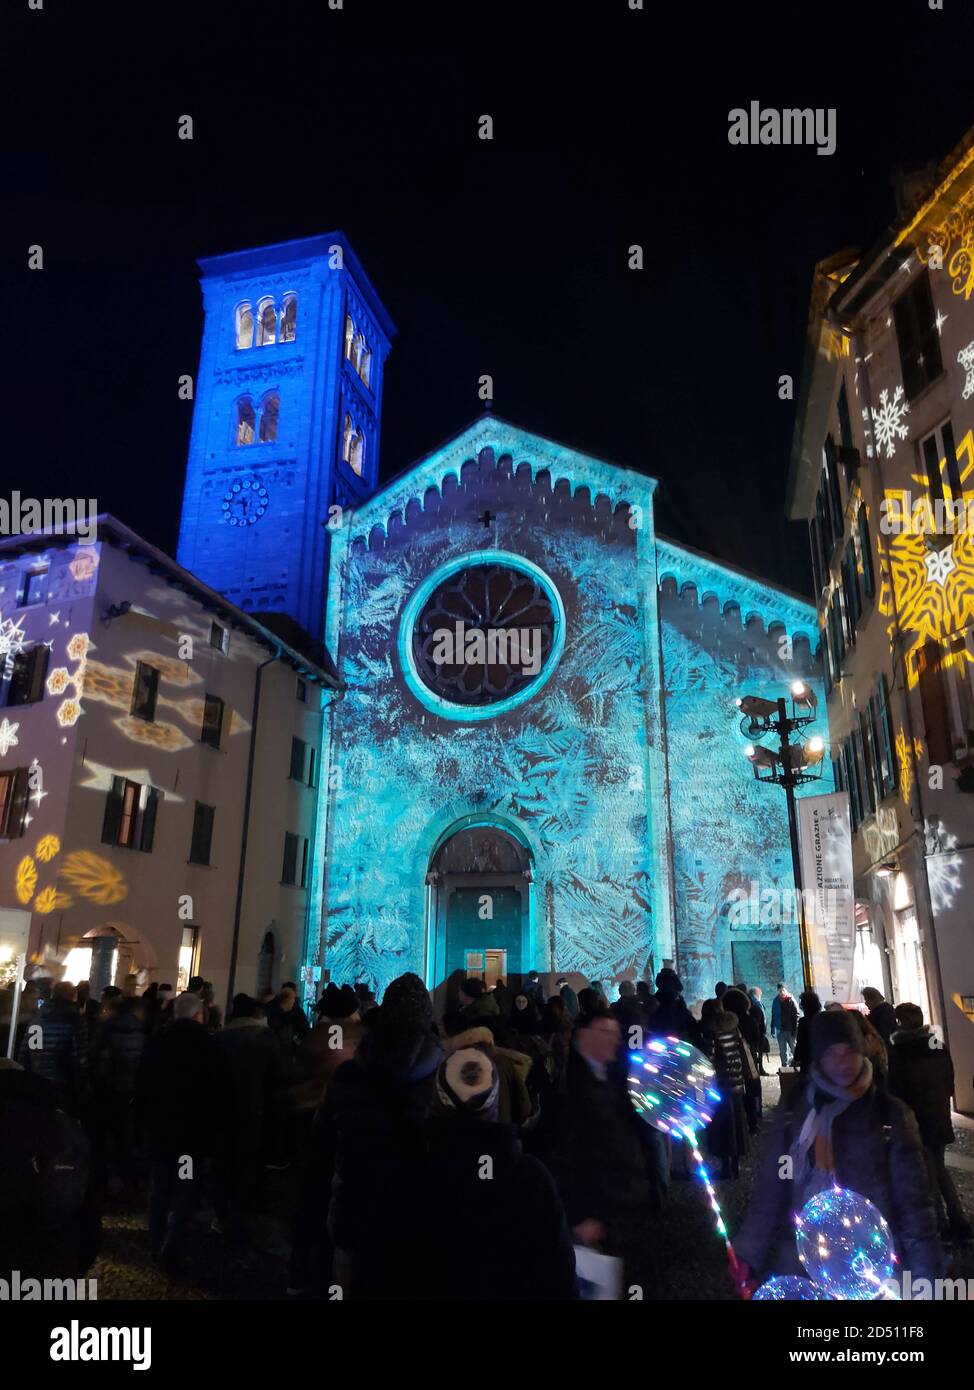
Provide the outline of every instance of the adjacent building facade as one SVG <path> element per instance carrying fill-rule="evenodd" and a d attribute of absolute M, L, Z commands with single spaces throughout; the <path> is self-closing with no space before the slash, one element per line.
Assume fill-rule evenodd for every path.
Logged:
<path fill-rule="evenodd" d="M 31 912 L 31 968 L 103 986 L 129 973 L 182 988 L 193 973 L 211 979 L 219 997 L 298 976 L 303 961 L 321 743 L 323 692 L 335 693 L 335 678 L 114 520 L 101 516 L 94 544 L 77 543 L 71 536 L 24 536 L 0 542 L 0 601 L 4 667 L 0 698 L 0 904 Z"/>
<path fill-rule="evenodd" d="M 859 978 L 898 1001 L 911 999 L 945 1027 L 955 1062 L 958 1106 L 974 1109 L 974 923 L 971 909 L 974 844 L 974 303 L 974 131 L 969 134 L 901 211 L 897 223 L 868 253 L 842 252 L 816 267 L 804 374 L 788 495 L 789 515 L 808 521 L 825 671 L 835 783 L 849 792 L 854 833 Z"/>

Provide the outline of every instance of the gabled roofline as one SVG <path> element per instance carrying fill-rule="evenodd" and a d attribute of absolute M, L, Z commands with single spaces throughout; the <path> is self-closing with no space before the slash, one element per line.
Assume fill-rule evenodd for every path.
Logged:
<path fill-rule="evenodd" d="M 669 576 L 676 578 L 680 587 L 693 583 L 701 600 L 709 593 L 715 594 L 722 610 L 731 602 L 739 605 L 743 624 L 754 613 L 760 618 L 766 630 L 775 623 L 782 623 L 788 633 L 805 633 L 814 652 L 819 632 L 817 611 L 810 599 L 681 543 L 657 535 L 657 567 L 660 585 Z"/>
<path fill-rule="evenodd" d="M 615 506 L 628 500 L 649 507 L 658 480 L 623 466 L 600 459 L 524 429 L 488 411 L 414 464 L 409 465 L 353 512 L 349 540 L 366 539 L 377 526 L 386 534 L 391 518 L 398 514 L 405 520 L 405 509 L 412 501 L 422 505 L 429 489 L 442 490 L 443 483 L 451 476 L 459 479 L 463 464 L 489 447 L 494 449 L 495 461 L 504 456 L 512 457 L 515 468 L 524 462 L 530 465 L 533 479 L 541 472 L 550 472 L 553 486 L 567 479 L 573 496 L 579 489 L 588 488 L 594 501 L 602 494 Z"/>
<path fill-rule="evenodd" d="M 110 514 L 102 513 L 96 517 L 95 543 L 107 541 L 165 577 L 167 583 L 188 593 L 221 620 L 243 631 L 292 666 L 300 675 L 324 687 L 335 690 L 346 689 L 326 648 L 325 663 L 314 662 L 253 617 L 235 605 Z M 82 543 L 74 530 L 34 532 L 0 539 L 0 559 L 13 558 L 25 553 Z"/>

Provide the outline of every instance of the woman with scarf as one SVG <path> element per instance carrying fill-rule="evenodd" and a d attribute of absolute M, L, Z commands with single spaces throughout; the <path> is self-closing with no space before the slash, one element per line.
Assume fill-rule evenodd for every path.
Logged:
<path fill-rule="evenodd" d="M 809 1031 L 810 1066 L 807 1085 L 793 1090 L 790 1104 L 783 1101 L 776 1126 L 768 1136 L 759 1178 L 741 1230 L 733 1238 L 736 1259 L 731 1262 L 731 1275 L 743 1298 L 772 1274 L 804 1274 L 796 1253 L 793 1217 L 817 1192 L 836 1184 L 872 1200 L 890 1225 L 901 1268 L 909 1268 L 914 1278 L 937 1278 L 942 1272 L 943 1258 L 917 1125 L 912 1112 L 877 1082 L 854 1018 L 844 1011 L 822 1011 L 812 1019 Z"/>

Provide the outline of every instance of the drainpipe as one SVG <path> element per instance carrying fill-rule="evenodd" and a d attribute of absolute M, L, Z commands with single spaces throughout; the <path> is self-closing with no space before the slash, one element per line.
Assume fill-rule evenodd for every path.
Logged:
<path fill-rule="evenodd" d="M 304 967 L 309 964 L 310 949 L 314 927 L 314 916 L 316 905 L 316 895 L 313 891 L 315 868 L 317 861 L 319 832 L 318 798 L 325 797 L 322 853 L 327 854 L 328 832 L 331 821 L 331 789 L 328 783 L 331 773 L 331 751 L 334 745 L 334 730 L 335 706 L 344 696 L 344 688 L 331 692 L 332 699 L 319 710 L 320 720 L 319 739 L 318 782 L 310 841 L 309 861 L 312 867 L 311 878 L 306 885 L 306 902 L 302 960 Z M 314 964 L 321 964 L 321 923 L 324 914 L 322 905 L 318 923 L 319 935 L 317 954 L 319 958 Z M 326 746 L 325 733 L 325 711 L 328 715 L 328 737 Z M 327 745 L 328 761 L 326 768 L 324 755 Z M 325 867 L 322 863 L 321 871 L 323 877 Z"/>
<path fill-rule="evenodd" d="M 902 640 L 905 635 L 902 629 L 893 581 L 891 556 L 885 558 L 890 570 L 889 583 L 894 630 L 892 649 L 894 682 L 897 675 L 898 664 L 902 666 L 902 695 L 912 781 L 916 789 L 916 807 L 914 811 L 912 789 L 909 810 L 914 823 L 913 837 L 918 841 L 921 870 L 920 886 L 930 928 L 929 948 L 936 979 L 936 994 L 940 1012 L 940 1023 L 943 1029 L 947 1029 L 947 1012 L 937 938 L 936 918 L 933 907 L 927 864 L 925 829 L 926 821 L 920 772 L 915 751 L 914 723 L 912 713 L 908 672 L 902 649 Z M 868 367 L 861 334 L 856 332 L 851 342 L 854 360 L 861 359 L 861 379 L 864 405 L 872 421 L 872 398 Z M 876 473 L 879 482 L 880 502 L 884 501 L 886 491 L 880 449 L 876 447 L 874 453 Z"/>
<path fill-rule="evenodd" d="M 251 719 L 251 734 L 248 758 L 243 821 L 239 859 L 239 865 L 227 989 L 227 1009 L 233 999 L 245 876 L 246 859 L 248 843 L 254 767 L 263 670 L 281 657 L 281 650 L 278 646 L 273 654 L 257 667 Z"/>

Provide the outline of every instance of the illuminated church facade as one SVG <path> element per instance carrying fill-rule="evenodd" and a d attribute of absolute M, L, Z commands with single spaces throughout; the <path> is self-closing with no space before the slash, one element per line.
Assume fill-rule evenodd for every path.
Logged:
<path fill-rule="evenodd" d="M 203 261 L 205 325 L 178 554 L 179 563 L 263 622 L 325 642 L 345 689 L 323 712 L 322 759 L 309 886 L 304 979 L 371 980 L 379 989 L 407 969 L 437 988 L 460 971 L 516 977 L 532 969 L 618 981 L 676 963 L 691 999 L 711 993 L 717 978 L 801 982 L 798 926 L 787 919 L 733 921 L 728 899 L 735 889 L 788 891 L 793 886 L 784 796 L 754 781 L 733 701 L 740 692 L 779 696 L 796 678 L 819 683 L 816 610 L 801 599 L 656 535 L 653 478 L 538 437 L 488 413 L 393 481 L 377 487 L 382 385 L 393 326 L 344 236 L 336 234 Z"/>

